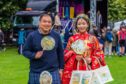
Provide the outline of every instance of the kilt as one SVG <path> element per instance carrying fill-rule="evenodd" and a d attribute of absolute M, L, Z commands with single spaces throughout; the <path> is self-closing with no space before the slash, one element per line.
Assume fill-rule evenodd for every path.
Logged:
<path fill-rule="evenodd" d="M 29 75 L 29 79 L 28 84 L 41 84 L 39 83 L 40 73 L 36 73 L 30 72 Z M 51 74 L 53 79 L 53 83 L 51 84 L 61 84 L 61 82 L 59 72 L 58 70 L 54 71 L 49 73 Z"/>

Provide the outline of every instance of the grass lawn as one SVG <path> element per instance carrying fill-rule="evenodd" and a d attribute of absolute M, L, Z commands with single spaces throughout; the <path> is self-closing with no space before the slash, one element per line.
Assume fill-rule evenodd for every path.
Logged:
<path fill-rule="evenodd" d="M 8 49 L 4 52 L 0 52 L 0 84 L 27 84 L 28 76 L 29 68 L 29 64 L 28 60 L 21 55 L 18 55 L 17 50 L 16 48 L 6 48 Z"/>
<path fill-rule="evenodd" d="M 18 55 L 17 50 L 16 48 L 10 48 L 10 47 L 4 52 L 0 52 L 0 84 L 27 84 L 28 76 L 29 68 L 29 64 L 28 59 L 24 58 L 22 55 Z M 126 84 L 126 57 L 122 57 L 114 56 L 110 58 L 106 57 L 107 64 L 108 64 L 112 75 L 114 79 L 114 81 L 107 84 Z"/>

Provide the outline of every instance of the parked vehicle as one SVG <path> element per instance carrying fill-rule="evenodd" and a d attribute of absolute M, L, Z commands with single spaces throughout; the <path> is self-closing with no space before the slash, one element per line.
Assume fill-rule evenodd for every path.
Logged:
<path fill-rule="evenodd" d="M 26 7 L 26 10 L 21 11 L 17 11 L 15 15 L 12 17 L 12 39 L 13 43 L 17 43 L 18 35 L 19 30 L 22 28 L 27 32 L 29 29 L 36 30 L 38 28 L 38 24 L 39 18 L 42 13 L 50 11 L 48 12 L 56 12 L 56 7 L 57 3 L 56 0 L 29 0 Z"/>

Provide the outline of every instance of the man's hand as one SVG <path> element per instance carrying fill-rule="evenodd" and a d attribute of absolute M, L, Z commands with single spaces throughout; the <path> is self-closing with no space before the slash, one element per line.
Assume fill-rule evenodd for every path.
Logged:
<path fill-rule="evenodd" d="M 43 53 L 43 51 L 38 51 L 35 56 L 35 59 L 38 59 L 42 57 Z"/>

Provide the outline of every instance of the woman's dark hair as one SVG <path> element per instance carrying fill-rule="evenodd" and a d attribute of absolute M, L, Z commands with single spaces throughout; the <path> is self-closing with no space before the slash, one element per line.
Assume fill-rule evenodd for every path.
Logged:
<path fill-rule="evenodd" d="M 122 22 L 120 25 L 120 29 L 125 28 L 126 28 L 126 26 L 125 22 Z"/>

